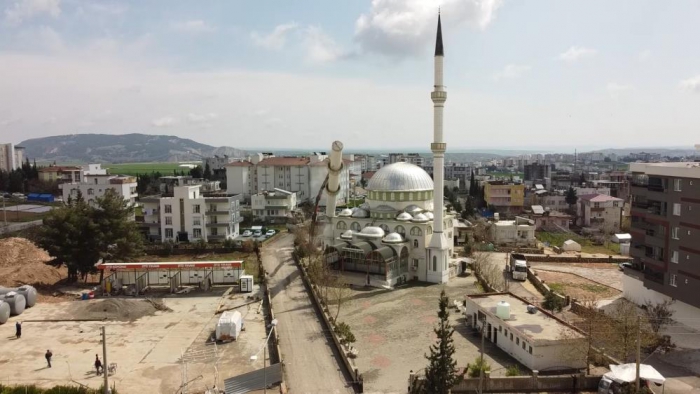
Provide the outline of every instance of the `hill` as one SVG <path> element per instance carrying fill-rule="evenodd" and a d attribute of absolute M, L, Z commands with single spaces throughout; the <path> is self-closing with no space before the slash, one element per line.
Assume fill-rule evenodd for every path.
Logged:
<path fill-rule="evenodd" d="M 245 157 L 245 151 L 229 147 L 215 147 L 175 136 L 138 134 L 134 133 L 121 135 L 99 134 L 78 134 L 55 136 L 33 139 L 22 141 L 19 145 L 24 147 L 26 156 L 39 162 L 82 163 L 119 163 L 142 162 L 171 162 L 194 161 L 200 160 L 204 157 L 216 155 L 227 155 L 231 157 Z"/>

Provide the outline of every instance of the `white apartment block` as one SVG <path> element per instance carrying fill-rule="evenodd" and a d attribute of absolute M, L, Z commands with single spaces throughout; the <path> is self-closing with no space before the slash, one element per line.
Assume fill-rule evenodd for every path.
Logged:
<path fill-rule="evenodd" d="M 516 216 L 515 220 L 497 220 L 490 224 L 490 234 L 492 242 L 497 245 L 533 246 L 536 245 L 535 231 L 536 229 L 535 222 L 529 219 Z"/>
<path fill-rule="evenodd" d="M 0 144 L 0 170 L 9 172 L 16 169 L 21 168 L 22 164 L 24 160 L 24 148 L 10 143 Z"/>
<path fill-rule="evenodd" d="M 202 168 L 205 169 L 208 163 L 211 171 L 217 170 L 224 169 L 226 165 L 230 163 L 232 159 L 227 155 L 220 156 L 216 155 L 212 157 L 207 157 L 203 159 L 202 164 Z"/>
<path fill-rule="evenodd" d="M 59 187 L 62 191 L 63 201 L 67 202 L 69 197 L 75 199 L 79 190 L 83 197 L 88 204 L 93 205 L 96 203 L 96 199 L 104 196 L 107 190 L 112 190 L 131 205 L 135 205 L 135 200 L 138 195 L 136 191 L 137 181 L 135 177 L 129 176 L 122 176 L 102 174 L 85 174 L 80 182 L 68 182 L 60 184 Z"/>
<path fill-rule="evenodd" d="M 232 239 L 239 235 L 239 224 L 242 220 L 240 213 L 239 196 L 219 196 L 205 197 L 201 192 L 201 185 L 175 186 L 172 197 L 151 196 L 142 198 L 138 201 L 143 205 L 144 221 L 142 225 L 148 238 L 153 241 L 192 242 L 202 240 L 209 242 L 223 241 L 227 239 Z"/>
<path fill-rule="evenodd" d="M 591 194 L 579 196 L 578 212 L 579 218 L 579 224 L 583 226 L 594 227 L 605 229 L 607 233 L 620 232 L 621 214 L 624 203 L 624 200 L 606 195 L 598 194 Z"/>
<path fill-rule="evenodd" d="M 266 191 L 256 194 L 251 197 L 251 207 L 254 216 L 263 220 L 273 222 L 286 222 L 287 218 L 292 217 L 293 212 L 297 207 L 296 193 L 276 188 L 270 192 Z"/>

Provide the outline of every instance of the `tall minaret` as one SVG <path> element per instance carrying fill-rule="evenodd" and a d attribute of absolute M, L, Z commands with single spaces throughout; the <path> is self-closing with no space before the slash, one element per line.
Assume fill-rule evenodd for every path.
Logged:
<path fill-rule="evenodd" d="M 434 200 L 433 204 L 434 214 L 433 233 L 431 237 L 427 252 L 427 281 L 435 283 L 446 283 L 449 278 L 449 252 L 448 241 L 444 232 L 443 220 L 444 212 L 444 154 L 446 150 L 446 145 L 443 141 L 443 110 L 447 95 L 443 83 L 443 67 L 444 53 L 441 28 L 440 14 L 438 20 L 434 64 L 434 90 L 430 93 L 434 106 L 434 141 L 431 145 L 431 150 L 433 154 L 434 180 Z"/>

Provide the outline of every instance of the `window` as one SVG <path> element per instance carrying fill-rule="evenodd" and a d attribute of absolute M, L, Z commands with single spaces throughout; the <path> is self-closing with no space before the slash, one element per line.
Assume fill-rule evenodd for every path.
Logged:
<path fill-rule="evenodd" d="M 614 201 L 613 203 L 613 207 L 619 207 L 619 203 L 618 201 Z"/>
<path fill-rule="evenodd" d="M 173 229 L 171 228 L 166 228 L 165 231 L 165 237 L 168 238 L 173 238 Z"/>
<path fill-rule="evenodd" d="M 600 207 L 600 203 L 598 202 L 594 202 L 594 206 L 595 208 L 599 208 Z"/>
<path fill-rule="evenodd" d="M 669 284 L 672 286 L 677 287 L 677 276 L 676 274 L 672 274 L 670 275 Z"/>
<path fill-rule="evenodd" d="M 529 354 L 532 354 L 532 346 L 528 346 L 528 350 Z"/>
<path fill-rule="evenodd" d="M 422 230 L 418 227 L 412 227 L 410 231 L 410 235 L 415 236 L 419 236 L 423 235 L 422 232 Z"/>
<path fill-rule="evenodd" d="M 94 178 L 94 184 L 98 184 L 98 179 L 96 178 Z"/>
<path fill-rule="evenodd" d="M 679 238 L 679 227 L 673 227 L 671 237 L 676 240 L 680 239 Z"/>
<path fill-rule="evenodd" d="M 673 263 L 678 263 L 679 261 L 679 255 L 678 251 L 674 251 L 672 252 L 671 261 Z"/>
<path fill-rule="evenodd" d="M 172 206 L 170 204 L 166 204 L 164 207 L 164 213 L 172 213 Z"/>
<path fill-rule="evenodd" d="M 673 215 L 678 216 L 682 215 L 681 214 L 681 204 L 679 203 L 674 203 L 673 206 Z"/>
<path fill-rule="evenodd" d="M 527 349 L 526 348 L 526 344 L 523 340 L 522 345 L 523 350 Z"/>
<path fill-rule="evenodd" d="M 417 259 L 413 259 L 413 265 L 414 269 L 417 269 L 419 264 L 419 260 Z"/>
<path fill-rule="evenodd" d="M 361 231 L 361 227 L 358 222 L 353 222 L 350 228 L 354 231 L 356 232 Z"/>
<path fill-rule="evenodd" d="M 433 230 L 432 232 L 432 227 L 430 226 L 428 226 L 426 232 L 428 234 L 432 234 Z"/>
<path fill-rule="evenodd" d="M 211 229 L 211 235 L 215 236 L 218 235 L 218 229 L 215 227 Z"/>
<path fill-rule="evenodd" d="M 192 206 L 193 210 L 193 213 L 198 214 L 200 213 L 200 205 L 198 204 L 196 204 Z"/>
<path fill-rule="evenodd" d="M 437 271 L 437 260 L 436 256 L 433 256 L 433 271 Z"/>
<path fill-rule="evenodd" d="M 513 333 L 510 333 L 510 339 L 512 342 L 514 338 Z"/>
<path fill-rule="evenodd" d="M 193 225 L 196 226 L 201 226 L 201 218 L 197 217 L 194 217 L 193 220 Z"/>
<path fill-rule="evenodd" d="M 682 191 L 682 180 L 680 179 L 674 179 L 674 191 L 678 192 Z"/>
<path fill-rule="evenodd" d="M 340 230 L 346 230 L 347 228 L 347 226 L 345 222 L 341 221 L 339 221 L 336 226 L 337 229 Z"/>
<path fill-rule="evenodd" d="M 201 229 L 193 229 L 193 238 L 201 238 Z"/>
<path fill-rule="evenodd" d="M 520 343 L 519 337 L 516 337 L 516 345 L 519 345 Z"/>
<path fill-rule="evenodd" d="M 168 216 L 166 216 L 165 219 L 165 224 L 168 225 L 172 225 L 172 217 Z"/>
<path fill-rule="evenodd" d="M 418 248 L 419 246 L 418 240 L 416 239 L 414 239 L 413 244 L 414 248 Z"/>
<path fill-rule="evenodd" d="M 504 335 L 507 339 L 508 336 L 508 332 L 507 329 L 505 330 L 504 331 Z"/>

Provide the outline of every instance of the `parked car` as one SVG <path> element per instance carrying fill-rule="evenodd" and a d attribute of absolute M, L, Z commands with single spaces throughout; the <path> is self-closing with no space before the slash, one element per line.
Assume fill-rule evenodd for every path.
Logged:
<path fill-rule="evenodd" d="M 253 234 L 254 237 L 261 237 L 262 235 L 262 231 L 260 230 L 256 230 Z"/>
<path fill-rule="evenodd" d="M 276 231 L 273 229 L 271 229 L 267 231 L 266 234 L 267 237 L 270 237 L 276 234 Z"/>
<path fill-rule="evenodd" d="M 618 265 L 620 271 L 624 271 L 624 268 L 632 268 L 632 264 L 628 262 L 623 262 Z"/>
<path fill-rule="evenodd" d="M 242 235 L 244 237 L 249 237 L 253 235 L 253 233 L 249 230 L 245 230 Z"/>

